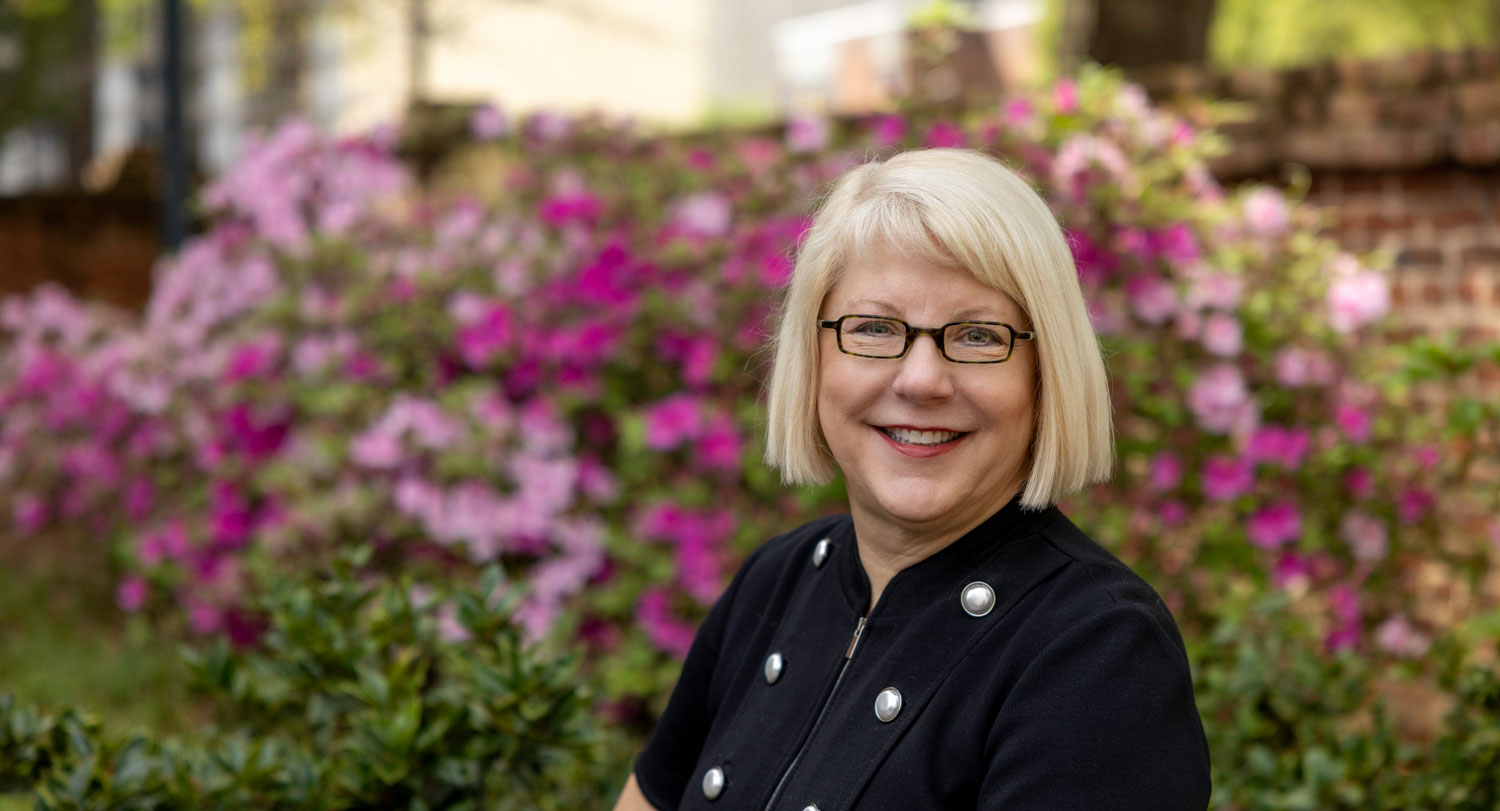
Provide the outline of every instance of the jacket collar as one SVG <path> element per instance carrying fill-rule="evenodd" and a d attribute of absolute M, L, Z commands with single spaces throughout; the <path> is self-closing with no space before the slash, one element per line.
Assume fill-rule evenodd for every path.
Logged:
<path fill-rule="evenodd" d="M 1027 537 L 1049 521 L 1056 512 L 1055 506 L 1038 511 L 1022 509 L 1018 493 L 1011 501 L 977 526 L 939 551 L 897 573 L 888 584 L 876 608 L 881 618 L 907 616 L 927 608 L 946 595 L 978 577 L 985 563 L 1009 543 Z M 839 580 L 846 600 L 856 616 L 864 616 L 872 588 L 859 558 L 852 516 L 846 516 L 829 536 L 836 546 L 832 555 L 838 568 Z"/>

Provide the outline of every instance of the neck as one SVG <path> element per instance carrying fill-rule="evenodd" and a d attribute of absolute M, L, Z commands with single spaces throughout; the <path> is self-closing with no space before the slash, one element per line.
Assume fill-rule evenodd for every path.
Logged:
<path fill-rule="evenodd" d="M 870 585 L 870 599 L 866 614 L 873 610 L 892 578 L 901 571 L 939 552 L 985 521 L 1014 497 L 1014 492 L 988 509 L 982 509 L 960 521 L 938 527 L 902 525 L 888 520 L 879 520 L 855 504 L 851 505 L 858 555 Z"/>

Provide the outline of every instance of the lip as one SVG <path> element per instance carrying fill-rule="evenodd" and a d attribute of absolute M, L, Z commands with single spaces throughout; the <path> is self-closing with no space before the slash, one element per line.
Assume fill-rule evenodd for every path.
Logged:
<path fill-rule="evenodd" d="M 952 451 L 970 436 L 970 433 L 962 433 L 953 439 L 941 444 L 929 446 L 910 445 L 899 443 L 887 435 L 882 428 L 904 428 L 912 430 L 942 430 L 949 431 L 953 429 L 909 426 L 905 425 L 877 426 L 871 425 L 872 429 L 889 447 L 906 456 L 916 458 L 928 458 L 938 456 Z"/>

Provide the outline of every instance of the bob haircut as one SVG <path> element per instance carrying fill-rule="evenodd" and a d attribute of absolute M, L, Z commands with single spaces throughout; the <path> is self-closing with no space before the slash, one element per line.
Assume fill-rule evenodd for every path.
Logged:
<path fill-rule="evenodd" d="M 818 319 L 825 298 L 851 262 L 882 249 L 899 251 L 905 258 L 936 265 L 960 267 L 1020 305 L 1036 333 L 1037 396 L 1022 505 L 1040 510 L 1068 494 L 1111 475 L 1114 451 L 1111 407 L 1100 345 L 1088 317 L 1072 256 L 1055 217 L 1033 189 L 994 158 L 969 150 L 932 149 L 907 152 L 849 170 L 837 181 L 821 207 L 800 250 L 789 285 L 773 345 L 774 359 L 770 383 L 766 463 L 779 469 L 786 484 L 820 484 L 829 481 L 834 471 L 818 417 L 819 362 Z"/>

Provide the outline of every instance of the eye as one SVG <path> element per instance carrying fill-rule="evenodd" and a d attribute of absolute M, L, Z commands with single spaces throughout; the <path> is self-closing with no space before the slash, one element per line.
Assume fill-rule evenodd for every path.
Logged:
<path fill-rule="evenodd" d="M 975 326 L 966 326 L 960 331 L 957 337 L 958 341 L 968 347 L 992 347 L 1002 345 L 1004 341 L 1000 334 L 991 329 Z"/>
<path fill-rule="evenodd" d="M 885 337 L 899 334 L 900 330 L 894 322 L 878 320 L 869 320 L 850 324 L 848 331 L 853 334 L 875 337 Z"/>

